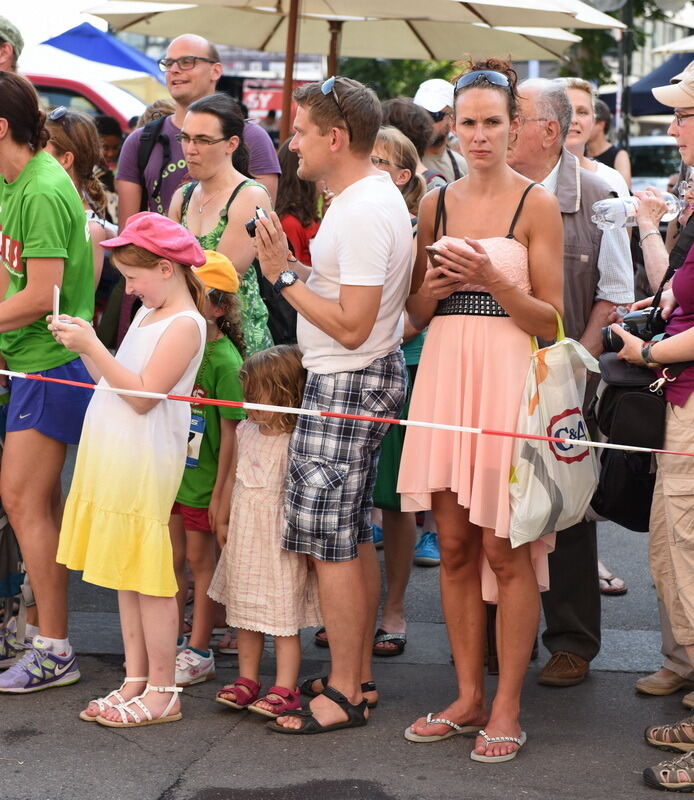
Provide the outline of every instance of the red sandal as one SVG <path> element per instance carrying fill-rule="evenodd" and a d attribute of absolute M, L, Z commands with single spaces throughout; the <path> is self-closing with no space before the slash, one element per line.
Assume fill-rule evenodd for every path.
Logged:
<path fill-rule="evenodd" d="M 278 686 L 273 686 L 268 690 L 267 695 L 256 700 L 247 707 L 249 711 L 274 719 L 288 712 L 300 709 L 300 693 L 298 689 L 292 690 Z M 263 701 L 272 706 L 272 711 L 262 708 L 256 704 Z"/>
<path fill-rule="evenodd" d="M 238 677 L 231 685 L 227 685 L 217 692 L 215 700 L 222 704 L 237 710 L 242 710 L 248 707 L 252 703 L 257 700 L 260 690 L 261 684 L 244 677 Z M 232 691 L 236 694 L 237 701 L 232 701 L 222 696 Z M 244 699 L 239 699 L 239 693 L 244 695 Z"/>

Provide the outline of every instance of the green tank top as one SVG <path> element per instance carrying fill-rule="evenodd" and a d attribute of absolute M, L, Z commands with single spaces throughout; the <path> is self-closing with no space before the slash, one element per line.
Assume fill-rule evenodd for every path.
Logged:
<path fill-rule="evenodd" d="M 268 311 L 261 297 L 254 261 L 249 267 L 240 282 L 239 293 L 241 309 L 241 320 L 247 356 L 272 346 L 273 342 L 268 325 Z M 208 250 L 216 250 L 227 225 L 229 208 L 240 191 L 249 186 L 267 187 L 257 181 L 246 180 L 237 185 L 220 215 L 220 219 L 214 229 L 206 234 L 196 237 L 202 248 Z M 191 197 L 197 181 L 183 185 L 183 201 L 181 211 L 181 224 L 187 228 L 187 212 Z"/>

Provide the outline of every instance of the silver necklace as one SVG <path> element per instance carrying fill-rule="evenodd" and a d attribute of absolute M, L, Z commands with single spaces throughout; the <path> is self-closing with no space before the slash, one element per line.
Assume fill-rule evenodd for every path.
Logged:
<path fill-rule="evenodd" d="M 206 205 L 222 190 L 220 189 L 215 192 L 212 195 L 202 202 L 198 208 L 198 214 L 202 214 Z M 202 188 L 200 192 L 202 198 Z"/>

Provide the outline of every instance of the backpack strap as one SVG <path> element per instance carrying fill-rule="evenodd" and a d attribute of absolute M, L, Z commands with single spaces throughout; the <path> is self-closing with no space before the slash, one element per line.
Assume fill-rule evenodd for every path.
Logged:
<path fill-rule="evenodd" d="M 138 145 L 137 164 L 142 190 L 141 210 L 147 210 L 150 195 L 145 184 L 144 171 L 148 164 L 155 145 L 161 143 L 163 150 L 163 156 L 162 163 L 158 172 L 157 179 L 151 193 L 151 197 L 157 197 L 161 188 L 163 167 L 168 163 L 171 155 L 169 137 L 162 133 L 164 122 L 170 115 L 157 118 L 151 121 L 144 126 Z"/>
<path fill-rule="evenodd" d="M 434 226 L 434 241 L 438 238 L 439 225 L 442 224 L 442 235 L 446 235 L 446 225 L 447 221 L 445 203 L 445 194 L 448 184 L 447 184 L 439 189 Z"/>
<path fill-rule="evenodd" d="M 263 184 L 257 181 L 250 179 L 246 179 L 238 184 L 234 189 L 225 206 L 220 214 L 220 218 L 224 219 L 228 219 L 228 212 L 231 205 L 241 190 L 249 186 L 256 186 L 261 187 L 269 194 L 267 187 Z"/>

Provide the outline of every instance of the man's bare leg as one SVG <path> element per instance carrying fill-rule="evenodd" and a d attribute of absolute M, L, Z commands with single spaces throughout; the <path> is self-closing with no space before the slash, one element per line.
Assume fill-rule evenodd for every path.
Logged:
<path fill-rule="evenodd" d="M 365 638 L 367 634 L 367 625 L 372 625 L 370 614 L 370 602 L 367 597 L 368 591 L 364 585 L 364 569 L 361 553 L 355 560 L 344 562 L 330 562 L 314 560 L 318 580 L 320 607 L 330 643 L 331 665 L 329 684 L 340 692 L 353 704 L 359 704 L 363 698 L 360 689 Z M 346 721 L 345 712 L 330 699 L 320 695 L 310 701 L 309 708 L 321 726 Z M 277 725 L 298 729 L 303 725 L 299 717 L 287 716 L 277 718 Z M 369 639 L 373 633 L 373 626 L 368 631 Z"/>

